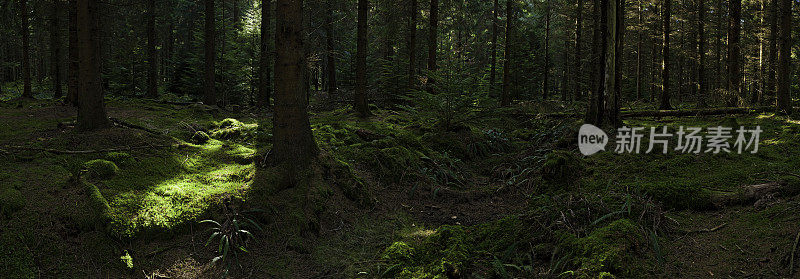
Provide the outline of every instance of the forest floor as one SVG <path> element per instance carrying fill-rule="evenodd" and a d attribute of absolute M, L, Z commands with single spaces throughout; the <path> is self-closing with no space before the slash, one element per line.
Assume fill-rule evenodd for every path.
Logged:
<path fill-rule="evenodd" d="M 252 190 L 276 180 L 271 169 L 260 164 L 270 147 L 271 129 L 269 113 L 233 112 L 196 105 L 185 106 L 116 98 L 107 103 L 109 115 L 122 124 L 108 130 L 84 134 L 74 130 L 75 110 L 49 101 L 11 101 L 0 104 L 0 240 L 0 268 L 8 278 L 218 278 L 225 272 L 236 278 L 518 278 L 545 277 L 792 278 L 800 259 L 797 243 L 800 202 L 800 121 L 768 114 L 728 117 L 640 118 L 626 120 L 626 125 L 649 127 L 761 126 L 763 130 L 758 154 L 618 154 L 606 152 L 591 156 L 578 155 L 576 136 L 580 121 L 498 113 L 444 131 L 414 113 L 377 109 L 373 117 L 361 121 L 346 110 L 313 110 L 311 122 L 322 156 L 306 192 L 295 189 L 273 189 L 266 201 L 251 197 Z M 233 216 L 245 216 L 256 221 L 246 252 L 216 262 L 220 241 L 208 242 L 210 226 L 200 220 L 230 221 Z M 774 182 L 785 186 L 778 191 L 721 205 L 716 200 L 746 193 L 750 185 Z M 198 130 L 210 136 L 207 140 L 197 138 Z"/>

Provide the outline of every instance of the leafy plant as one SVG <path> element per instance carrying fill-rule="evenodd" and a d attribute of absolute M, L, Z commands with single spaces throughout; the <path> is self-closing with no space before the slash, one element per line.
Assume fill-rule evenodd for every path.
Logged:
<path fill-rule="evenodd" d="M 232 260 L 229 256 L 233 255 L 234 259 L 238 265 L 238 258 L 239 252 L 248 253 L 247 246 L 247 242 L 255 238 L 249 228 L 257 229 L 262 232 L 264 230 L 253 220 L 234 210 L 230 212 L 226 209 L 225 219 L 222 223 L 212 220 L 203 220 L 198 223 L 202 224 L 207 223 L 213 226 L 209 231 L 212 233 L 205 243 L 205 247 L 212 243 L 214 239 L 218 239 L 217 250 L 218 256 L 212 259 L 212 264 L 220 260 L 225 263 L 225 267 L 224 274 L 227 275 L 231 268 Z"/>

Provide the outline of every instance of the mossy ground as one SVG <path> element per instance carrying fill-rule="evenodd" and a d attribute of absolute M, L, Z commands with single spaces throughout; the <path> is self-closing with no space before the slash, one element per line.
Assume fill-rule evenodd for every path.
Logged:
<path fill-rule="evenodd" d="M 65 123 L 73 121 L 73 110 L 43 101 L 18 101 L 0 106 L 0 150 L 20 145 L 68 150 L 138 147 L 125 151 L 61 156 L 37 151 L 0 152 L 5 164 L 0 164 L 0 270 L 10 270 L 9 278 L 52 277 L 136 277 L 142 274 L 195 277 L 220 275 L 220 269 L 209 264 L 217 249 L 203 245 L 208 235 L 197 222 L 205 218 L 217 219 L 225 200 L 267 211 L 259 218 L 265 230 L 257 233 L 234 276 L 263 273 L 273 277 L 392 278 L 522 278 L 555 276 L 578 277 L 702 277 L 714 274 L 772 277 L 771 269 L 784 275 L 796 227 L 794 213 L 800 206 L 796 198 L 777 198 L 757 208 L 748 206 L 719 209 L 711 205 L 711 195 L 739 190 L 739 186 L 786 178 L 800 163 L 800 122 L 772 115 L 737 116 L 736 124 L 764 128 L 758 154 L 601 154 L 582 158 L 575 149 L 574 134 L 579 122 L 567 119 L 536 119 L 493 116 L 473 125 L 442 131 L 403 112 L 378 109 L 370 120 L 356 119 L 348 109 L 312 113 L 311 123 L 322 154 L 301 184 L 308 187 L 276 188 L 282 178 L 276 169 L 258 167 L 270 146 L 271 121 L 199 106 L 180 106 L 121 99 L 108 101 L 111 116 L 158 133 L 122 128 L 82 135 Z M 723 117 L 626 120 L 628 126 L 715 126 L 732 121 Z M 89 161 L 106 160 L 119 167 L 114 176 L 86 176 L 82 185 L 71 180 Z M 705 229 L 722 223 L 728 224 L 718 230 L 681 236 L 678 232 Z M 764 262 L 739 268 L 730 262 L 754 259 Z M 266 199 L 255 199 L 253 185 L 267 192 Z M 200 132 L 209 136 L 201 141 L 191 139 Z"/>

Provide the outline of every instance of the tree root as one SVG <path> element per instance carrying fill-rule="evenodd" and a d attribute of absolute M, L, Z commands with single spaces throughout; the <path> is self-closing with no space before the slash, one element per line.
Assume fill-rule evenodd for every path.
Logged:
<path fill-rule="evenodd" d="M 167 145 L 159 145 L 141 146 L 121 148 L 100 149 L 94 150 L 62 150 L 43 148 L 30 147 L 18 146 L 12 146 L 6 147 L 13 151 L 38 151 L 51 153 L 60 155 L 67 154 L 89 154 L 100 153 L 115 152 L 128 151 L 140 149 L 158 148 L 175 146 L 172 144 Z M 11 152 L 0 149 L 0 151 L 9 153 Z"/>
<path fill-rule="evenodd" d="M 787 196 L 799 194 L 800 190 L 795 185 L 791 185 L 785 181 L 778 181 L 776 182 L 769 182 L 760 184 L 743 186 L 737 191 L 729 193 L 716 193 L 711 196 L 712 203 L 718 208 L 730 205 L 750 205 L 760 200 L 771 197 Z"/>

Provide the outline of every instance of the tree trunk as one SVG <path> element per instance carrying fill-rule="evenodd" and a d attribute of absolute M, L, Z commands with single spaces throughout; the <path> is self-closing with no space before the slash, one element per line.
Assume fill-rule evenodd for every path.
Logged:
<path fill-rule="evenodd" d="M 367 85 L 366 74 L 367 40 L 367 25 L 369 5 L 368 0 L 358 0 L 358 8 L 357 39 L 356 68 L 356 86 L 353 106 L 357 113 L 361 117 L 367 117 L 369 114 L 369 109 L 366 97 Z"/>
<path fill-rule="evenodd" d="M 269 40 L 271 39 L 270 24 L 271 0 L 262 0 L 261 12 L 262 12 L 260 31 L 260 45 L 259 68 L 259 81 L 257 106 L 260 108 L 268 108 L 271 104 L 270 100 L 271 96 L 271 85 L 270 74 L 271 76 L 270 59 Z"/>
<path fill-rule="evenodd" d="M 594 19 L 592 46 L 590 55 L 589 90 L 588 115 L 593 116 L 601 113 L 602 107 L 597 106 L 600 102 L 598 99 L 598 81 L 604 78 L 600 75 L 603 61 L 601 56 L 602 42 L 601 29 L 602 23 L 601 0 L 593 0 L 592 11 Z"/>
<path fill-rule="evenodd" d="M 53 0 L 52 3 L 51 26 L 50 39 L 51 53 L 51 74 L 53 83 L 54 99 L 58 99 L 62 97 L 63 93 L 62 92 L 60 69 L 61 64 L 60 61 L 61 54 L 60 33 L 60 25 L 59 21 L 60 17 L 60 9 L 61 1 L 57 0 Z"/>
<path fill-rule="evenodd" d="M 788 114 L 792 113 L 790 90 L 791 77 L 790 76 L 790 67 L 792 40 L 791 36 L 792 26 L 792 0 L 779 0 L 778 31 L 778 36 L 777 83 L 777 109 L 779 113 Z"/>
<path fill-rule="evenodd" d="M 29 54 L 30 56 L 30 48 L 29 39 L 30 33 L 28 19 L 29 15 L 28 14 L 27 0 L 20 0 L 21 29 L 20 30 L 22 38 L 22 60 L 23 74 L 24 90 L 22 96 L 24 98 L 33 98 L 32 94 L 31 83 L 31 68 Z"/>
<path fill-rule="evenodd" d="M 110 127 L 111 123 L 108 119 L 104 105 L 102 82 L 100 75 L 100 53 L 99 51 L 100 41 L 98 21 L 99 16 L 97 12 L 98 6 L 98 0 L 77 0 L 77 30 L 79 50 L 79 95 L 77 125 L 78 129 L 82 131 L 96 130 Z"/>
<path fill-rule="evenodd" d="M 549 54 L 550 38 L 550 30 L 551 16 L 550 5 L 549 0 L 546 0 L 545 21 L 545 31 L 544 62 L 544 68 L 543 87 L 542 94 L 543 100 L 547 100 L 548 96 L 549 88 L 550 56 Z"/>
<path fill-rule="evenodd" d="M 514 18 L 513 11 L 513 0 L 507 0 L 506 7 L 506 22 L 505 45 L 503 77 L 503 85 L 501 95 L 501 106 L 505 107 L 511 105 L 510 86 L 510 67 L 511 53 L 513 22 Z"/>
<path fill-rule="evenodd" d="M 492 33 L 491 56 L 490 76 L 489 87 L 489 92 L 491 95 L 495 84 L 496 76 L 497 50 L 498 25 L 499 25 L 498 21 L 499 5 L 498 0 L 494 0 L 492 24 Z"/>
<path fill-rule="evenodd" d="M 77 0 L 68 0 L 68 13 L 69 17 L 68 22 L 68 76 L 68 90 L 65 102 L 74 106 L 78 106 L 79 75 L 79 55 L 77 31 Z"/>
<path fill-rule="evenodd" d="M 717 8 L 715 12 L 717 15 L 717 25 L 716 48 L 716 62 L 715 69 L 716 67 L 715 76 L 715 89 L 721 89 L 722 85 L 722 81 L 724 80 L 723 73 L 723 66 L 721 62 L 723 54 L 722 53 L 722 43 L 723 31 L 724 29 L 722 24 L 723 12 L 723 0 L 717 0 Z"/>
<path fill-rule="evenodd" d="M 727 74 L 728 78 L 727 89 L 729 94 L 733 94 L 734 98 L 728 99 L 728 106 L 736 106 L 739 98 L 743 97 L 742 94 L 741 53 L 739 42 L 740 42 L 741 18 L 741 0 L 730 0 L 729 5 L 729 11 L 728 48 L 728 55 L 727 59 L 728 65 L 728 73 Z"/>
<path fill-rule="evenodd" d="M 428 71 L 435 72 L 437 69 L 436 59 L 437 49 L 438 24 L 439 18 L 438 19 L 439 11 L 439 0 L 431 0 L 430 5 L 430 25 L 428 41 L 428 66 L 427 64 Z"/>
<path fill-rule="evenodd" d="M 305 164 L 319 152 L 311 130 L 307 110 L 307 96 L 308 92 L 307 77 L 307 67 L 304 50 L 303 0 L 276 0 L 276 29 L 275 43 L 276 49 L 275 78 L 275 98 L 273 124 L 274 129 L 272 162 L 286 164 L 291 168 L 298 167 L 296 163 Z"/>
<path fill-rule="evenodd" d="M 147 0 L 147 45 L 148 67 L 148 73 L 147 82 L 148 86 L 147 93 L 147 98 L 158 98 L 158 65 L 156 49 L 155 22 L 155 0 Z"/>
<path fill-rule="evenodd" d="M 706 9 L 704 1 L 697 1 L 698 9 L 698 23 L 697 30 L 699 38 L 697 52 L 699 62 L 697 66 L 697 91 L 698 105 L 701 109 L 707 106 L 706 99 L 706 91 L 707 87 L 705 77 L 705 70 L 706 56 L 705 58 L 706 46 L 705 21 Z"/>
<path fill-rule="evenodd" d="M 641 80 L 642 68 L 642 53 L 643 19 L 642 4 L 642 0 L 638 0 L 638 5 L 637 9 L 638 17 L 638 26 L 637 31 L 638 35 L 637 46 L 637 54 L 636 77 L 636 99 L 637 101 L 642 99 L 642 84 Z"/>
<path fill-rule="evenodd" d="M 670 84 L 669 80 L 670 46 L 670 32 L 671 10 L 671 4 L 672 0 L 664 0 L 662 9 L 663 23 L 663 30 L 662 63 L 662 86 L 660 104 L 659 109 L 664 110 L 672 109 L 670 102 Z"/>
<path fill-rule="evenodd" d="M 582 100 L 582 95 L 581 88 L 582 62 L 581 58 L 584 53 L 581 53 L 582 49 L 582 33 L 583 11 L 583 4 L 584 0 L 577 0 L 576 21 L 575 47 L 574 54 L 575 82 L 573 92 L 576 100 Z"/>
<path fill-rule="evenodd" d="M 765 83 L 766 90 L 765 95 L 771 97 L 775 96 L 776 90 L 776 75 L 778 52 L 777 46 L 778 40 L 778 0 L 770 0 L 769 9 L 769 23 L 768 58 L 768 66 L 767 75 Z"/>
<path fill-rule="evenodd" d="M 214 0 L 204 0 L 205 6 L 205 15 L 204 38 L 205 42 L 204 53 L 204 60 L 205 64 L 204 73 L 204 92 L 203 101 L 205 105 L 213 106 L 217 104 L 217 98 L 215 88 L 215 15 Z"/>
<path fill-rule="evenodd" d="M 415 86 L 415 82 L 416 66 L 416 39 L 417 17 L 418 10 L 417 5 L 417 0 L 410 0 L 411 2 L 409 13 L 409 27 L 407 40 L 409 56 L 408 83 L 409 88 L 413 89 Z"/>
<path fill-rule="evenodd" d="M 603 116 L 611 127 L 620 127 L 622 124 L 619 114 L 619 100 L 621 96 L 622 60 L 625 27 L 624 22 L 625 10 L 625 0 L 608 0 L 606 6 L 608 19 L 606 24 L 607 36 L 605 59 L 606 66 L 605 73 L 605 96 Z"/>
<path fill-rule="evenodd" d="M 325 26 L 326 40 L 326 55 L 327 61 L 325 78 L 326 77 L 327 88 L 329 95 L 335 94 L 337 90 L 336 67 L 336 60 L 334 46 L 333 16 L 332 0 L 326 0 Z"/>

